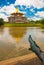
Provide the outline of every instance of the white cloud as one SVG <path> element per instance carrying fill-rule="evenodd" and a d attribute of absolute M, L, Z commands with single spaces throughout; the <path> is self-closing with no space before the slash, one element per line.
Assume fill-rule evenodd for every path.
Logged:
<path fill-rule="evenodd" d="M 15 12 L 15 9 L 14 4 L 10 4 L 9 6 L 5 6 L 0 9 L 0 18 L 3 18 L 5 21 L 7 18 L 7 16 L 8 14 L 9 15 L 14 12 Z M 4 14 L 1 13 L 4 12 L 7 14 L 7 15 Z"/>
<path fill-rule="evenodd" d="M 7 6 L 3 6 L 2 9 L 0 6 L 0 18 L 3 18 L 4 20 L 8 20 L 7 16 L 8 14 L 8 17 L 11 13 L 15 12 L 15 7 L 14 6 L 18 5 L 22 5 L 20 6 L 24 5 L 28 7 L 33 6 L 37 8 L 41 8 L 44 7 L 44 3 L 43 0 L 15 0 L 17 1 L 13 4 L 11 4 Z M 44 17 L 44 12 L 39 12 L 36 14 L 34 14 L 42 17 Z M 1 12 L 5 12 L 7 15 L 6 15 L 3 13 Z M 35 10 L 31 9 L 32 12 L 35 12 L 33 11 Z M 10 3 L 8 2 L 7 2 L 8 4 Z M 37 19 L 35 16 L 34 19 L 36 18 Z M 25 13 L 27 12 L 22 12 Z"/>
<path fill-rule="evenodd" d="M 28 20 L 32 20 L 37 21 L 35 20 L 40 20 L 42 18 L 36 17 L 35 16 L 31 18 L 28 18 Z"/>
<path fill-rule="evenodd" d="M 34 15 L 39 16 L 44 18 L 44 12 L 42 11 L 40 12 L 38 12 Z"/>
<path fill-rule="evenodd" d="M 0 18 L 3 18 L 5 20 L 3 21 L 8 21 L 7 15 L 6 17 L 4 14 L 0 13 Z"/>
<path fill-rule="evenodd" d="M 39 20 L 43 18 L 44 18 L 44 12 L 42 10 L 41 12 L 37 12 L 34 17 L 30 18 L 32 20 Z M 37 16 L 37 17 L 36 18 L 36 16 Z"/>
<path fill-rule="evenodd" d="M 35 21 L 38 20 L 42 19 L 38 17 L 32 17 L 31 19 Z"/>
<path fill-rule="evenodd" d="M 29 6 L 33 6 L 37 8 L 41 8 L 44 7 L 44 2 L 41 0 L 19 0 L 21 1 L 17 0 L 16 0 L 15 5 L 24 5 Z"/>
<path fill-rule="evenodd" d="M 35 10 L 31 9 L 30 10 L 31 12 L 35 12 Z"/>
<path fill-rule="evenodd" d="M 12 5 L 2 7 L 0 10 L 0 12 L 5 12 L 6 14 L 10 14 L 14 12 L 15 12 L 15 8 L 13 4 L 10 4 Z"/>
<path fill-rule="evenodd" d="M 10 4 L 8 1 L 7 4 Z"/>

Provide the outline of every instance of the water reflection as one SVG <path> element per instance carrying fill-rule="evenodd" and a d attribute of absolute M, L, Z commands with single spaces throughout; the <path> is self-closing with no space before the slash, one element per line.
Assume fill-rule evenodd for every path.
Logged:
<path fill-rule="evenodd" d="M 27 36 L 31 34 L 31 35 L 34 41 L 35 39 L 36 42 L 43 51 L 44 49 L 44 33 L 42 32 L 44 29 L 39 28 L 35 27 L 31 28 L 32 29 L 28 28 Z M 29 32 L 30 32 L 30 33 L 29 34 Z"/>
<path fill-rule="evenodd" d="M 31 52 L 30 50 L 29 52 L 28 48 L 31 47 L 29 45 L 28 38 L 30 34 L 31 34 L 31 35 L 33 39 L 34 40 L 35 40 L 38 45 L 39 45 L 42 50 L 44 50 L 44 31 L 43 33 L 44 29 L 44 28 L 30 27 L 6 27 L 4 28 L 0 28 L 0 60 L 8 59 L 9 58 L 18 56 L 27 54 Z"/>
<path fill-rule="evenodd" d="M 42 29 L 42 33 L 44 33 L 44 27 L 39 27 Z"/>
<path fill-rule="evenodd" d="M 3 31 L 4 27 L 0 27 L 0 34 L 3 34 Z"/>
<path fill-rule="evenodd" d="M 27 28 L 25 27 L 10 27 L 9 29 L 9 33 L 13 36 L 11 37 L 14 37 L 18 43 L 20 40 L 26 33 Z"/>

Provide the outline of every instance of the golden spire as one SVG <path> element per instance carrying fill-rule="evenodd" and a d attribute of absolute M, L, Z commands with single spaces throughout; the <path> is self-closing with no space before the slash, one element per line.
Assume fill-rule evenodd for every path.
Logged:
<path fill-rule="evenodd" d="M 21 40 L 20 39 L 19 37 L 17 38 L 15 38 L 17 43 Z"/>
<path fill-rule="evenodd" d="M 16 13 L 19 13 L 19 9 L 17 7 L 16 9 Z"/>

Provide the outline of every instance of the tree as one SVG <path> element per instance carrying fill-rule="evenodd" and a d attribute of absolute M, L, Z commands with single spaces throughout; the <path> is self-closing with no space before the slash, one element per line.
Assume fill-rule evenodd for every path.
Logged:
<path fill-rule="evenodd" d="M 44 24 L 44 19 L 43 20 L 42 18 L 41 23 Z"/>
<path fill-rule="evenodd" d="M 39 23 L 44 24 L 44 17 L 43 19 L 37 20 L 36 19 L 35 23 Z"/>
<path fill-rule="evenodd" d="M 4 25 L 4 21 L 1 17 L 0 19 L 0 26 L 3 25 Z"/>

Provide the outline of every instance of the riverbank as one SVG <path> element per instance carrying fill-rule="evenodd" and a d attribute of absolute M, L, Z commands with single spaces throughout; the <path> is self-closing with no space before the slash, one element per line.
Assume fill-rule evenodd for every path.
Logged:
<path fill-rule="evenodd" d="M 37 56 L 33 53 L 29 54 L 15 58 L 10 59 L 3 61 L 0 62 L 0 65 L 42 65 L 41 61 L 39 60 Z"/>
<path fill-rule="evenodd" d="M 6 23 L 5 22 L 4 27 L 44 27 L 44 25 L 42 24 L 38 24 L 32 23 L 34 24 L 28 23 Z"/>

